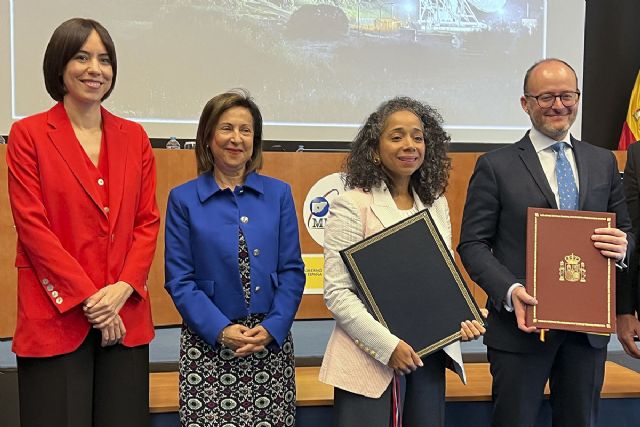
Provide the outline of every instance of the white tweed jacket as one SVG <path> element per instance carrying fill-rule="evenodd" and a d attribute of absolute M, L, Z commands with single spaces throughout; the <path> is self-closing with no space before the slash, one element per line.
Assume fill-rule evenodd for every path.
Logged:
<path fill-rule="evenodd" d="M 366 397 L 377 398 L 385 391 L 393 377 L 393 370 L 387 366 L 391 355 L 400 340 L 373 318 L 357 295 L 355 286 L 338 252 L 391 225 L 402 219 L 388 188 L 384 184 L 368 193 L 358 189 L 345 192 L 332 201 L 324 238 L 324 301 L 336 320 L 336 325 L 327 345 L 319 375 L 320 381 Z M 445 197 L 440 197 L 428 208 L 438 229 L 445 240 L 447 246 L 451 251 L 451 229 L 448 204 Z M 444 350 L 450 358 L 454 369 L 466 384 L 459 342 L 447 346 Z M 426 208 L 414 193 L 415 204 L 419 210 Z"/>

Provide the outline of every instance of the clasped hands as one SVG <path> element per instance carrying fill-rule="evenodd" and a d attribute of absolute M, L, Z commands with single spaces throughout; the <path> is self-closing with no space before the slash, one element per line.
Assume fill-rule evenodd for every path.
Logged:
<path fill-rule="evenodd" d="M 120 310 L 133 292 L 133 288 L 127 283 L 122 280 L 113 284 L 108 285 L 98 291 L 83 302 L 83 310 L 87 319 L 95 328 L 100 330 L 102 334 L 101 347 L 110 346 L 122 342 L 126 333 L 126 329 L 119 315 Z"/>
<path fill-rule="evenodd" d="M 401 339 L 389 359 L 388 366 L 394 369 L 395 373 L 399 375 L 409 374 L 424 365 L 420 358 L 411 346 Z M 470 321 L 468 320 L 461 323 L 461 340 L 466 341 L 473 340 L 478 338 L 485 333 L 486 329 L 476 320 Z M 486 319 L 487 311 L 484 309 L 481 309 L 483 315 Z"/>
<path fill-rule="evenodd" d="M 599 250 L 602 255 L 618 262 L 624 260 L 627 250 L 627 240 L 626 233 L 616 228 L 597 228 L 591 237 L 594 247 Z M 527 327 L 525 322 L 526 308 L 528 306 L 538 305 L 538 301 L 532 296 L 527 293 L 524 287 L 518 287 L 513 290 L 511 297 L 518 327 L 521 330 L 528 333 L 539 332 L 537 328 L 533 326 Z M 640 357 L 640 351 L 636 354 Z"/>
<path fill-rule="evenodd" d="M 233 350 L 236 357 L 245 357 L 253 353 L 262 351 L 273 339 L 271 335 L 262 325 L 258 325 L 252 328 L 239 324 L 233 324 L 224 328 L 217 340 L 219 343 Z"/>

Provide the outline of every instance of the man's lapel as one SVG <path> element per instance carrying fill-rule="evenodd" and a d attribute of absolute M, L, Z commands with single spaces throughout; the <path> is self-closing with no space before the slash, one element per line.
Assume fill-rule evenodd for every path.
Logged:
<path fill-rule="evenodd" d="M 531 141 L 527 133 L 516 145 L 519 150 L 519 155 L 526 169 L 541 191 L 551 208 L 557 209 L 557 204 L 553 193 L 540 163 L 540 161 Z"/>

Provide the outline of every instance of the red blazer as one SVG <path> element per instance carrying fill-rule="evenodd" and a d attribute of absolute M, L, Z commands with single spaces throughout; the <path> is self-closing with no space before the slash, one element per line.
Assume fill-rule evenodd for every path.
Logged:
<path fill-rule="evenodd" d="M 59 103 L 48 111 L 18 121 L 12 126 L 7 154 L 9 196 L 18 236 L 16 264 L 18 271 L 18 312 L 12 350 L 19 356 L 43 357 L 67 353 L 79 348 L 91 328 L 83 313 L 82 302 L 103 286 L 122 280 L 134 287 L 134 292 L 119 312 L 127 331 L 123 345 L 134 346 L 149 343 L 154 335 L 146 281 L 155 250 L 159 223 L 159 215 L 155 196 L 156 178 L 154 157 L 148 137 L 140 125 L 117 117 L 102 108 L 103 134 L 107 149 L 109 204 L 107 213 L 86 168 L 86 158 L 76 138 L 63 104 Z"/>

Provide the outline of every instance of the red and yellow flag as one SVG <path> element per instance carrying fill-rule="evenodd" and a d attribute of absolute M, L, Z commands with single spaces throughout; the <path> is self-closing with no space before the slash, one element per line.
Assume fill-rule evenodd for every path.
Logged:
<path fill-rule="evenodd" d="M 618 150 L 626 150 L 629 145 L 640 140 L 640 70 L 633 88 L 630 100 L 629 107 L 625 122 L 624 122 L 618 146 Z"/>

